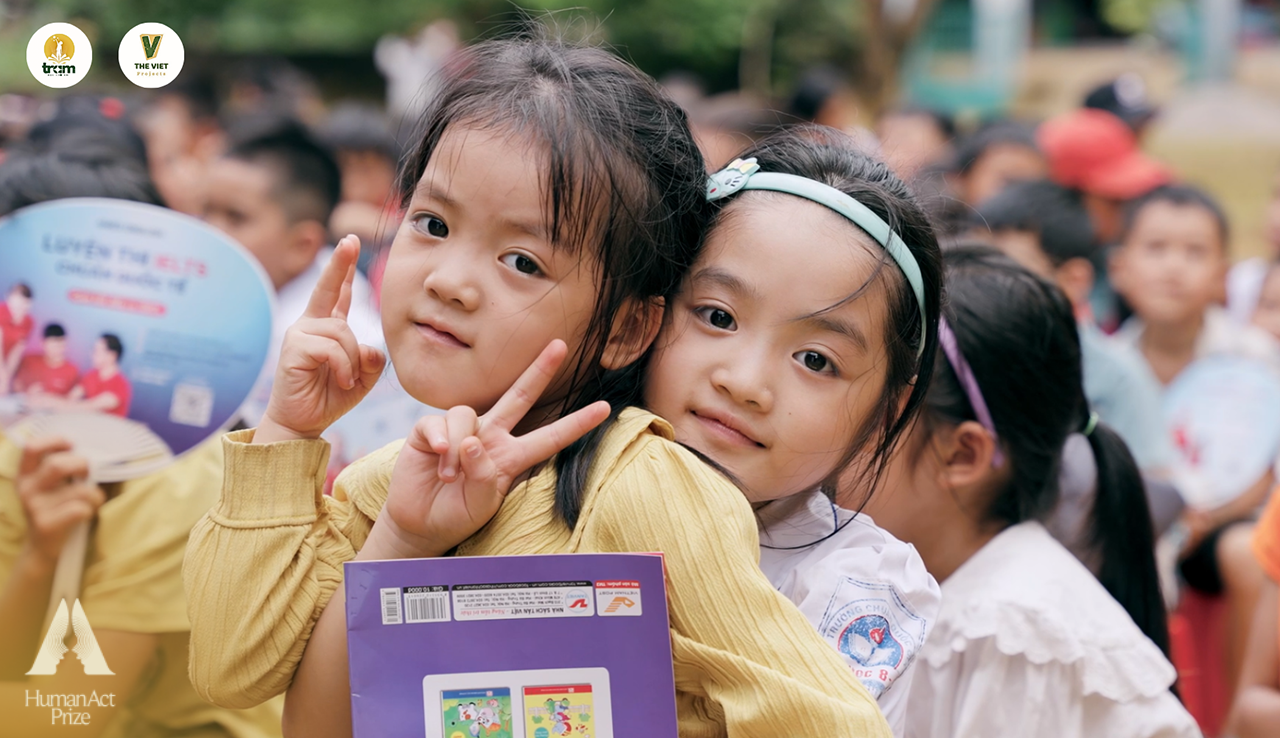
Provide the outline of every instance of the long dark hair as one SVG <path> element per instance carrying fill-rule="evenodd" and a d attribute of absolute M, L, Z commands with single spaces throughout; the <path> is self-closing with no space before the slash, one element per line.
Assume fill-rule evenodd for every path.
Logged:
<path fill-rule="evenodd" d="M 1079 336 L 1071 304 L 1061 290 L 993 249 L 981 246 L 961 246 L 945 252 L 947 301 L 944 313 L 983 393 L 1011 472 L 1007 484 L 995 494 L 986 513 L 987 520 L 1005 525 L 1047 518 L 1059 499 L 1058 479 L 1064 445 L 1069 435 L 1088 429 L 1091 414 L 1084 393 Z M 1147 636 L 1168 655 L 1168 629 L 1154 558 L 1155 537 L 1140 472 L 1123 440 L 1105 424 L 1097 423 L 1087 435 L 1097 466 L 1096 496 L 1090 518 L 1091 543 L 1101 556 L 1100 582 Z M 937 425 L 976 419 L 974 411 L 949 362 L 939 359 L 921 420 L 930 436 Z"/>
<path fill-rule="evenodd" d="M 704 201 L 705 167 L 683 111 L 662 92 L 656 82 L 622 60 L 602 50 L 550 40 L 545 32 L 531 27 L 514 36 L 470 46 L 449 62 L 421 122 L 416 145 L 403 163 L 398 182 L 404 208 L 446 130 L 456 126 L 510 130 L 542 143 L 548 167 L 543 187 L 548 206 L 548 229 L 556 245 L 595 259 L 601 274 L 600 292 L 559 413 L 566 414 L 603 399 L 614 409 L 610 419 L 560 453 L 553 462 L 558 473 L 555 512 L 570 527 L 576 525 L 588 476 L 600 440 L 624 406 L 641 404 L 642 379 L 652 350 L 625 368 L 604 371 L 599 364 L 619 310 L 630 302 L 670 298 L 697 257 L 709 208 Z"/>
<path fill-rule="evenodd" d="M 740 156 L 756 158 L 762 172 L 792 174 L 821 182 L 847 194 L 879 216 L 899 235 L 919 264 L 924 286 L 925 303 L 923 323 L 918 301 L 900 269 L 885 250 L 877 245 L 873 250 L 880 263 L 873 277 L 855 292 L 828 309 L 835 309 L 859 297 L 874 282 L 884 279 L 889 307 L 885 340 L 888 358 L 884 391 L 872 413 L 860 423 L 843 458 L 820 485 L 823 492 L 834 498 L 839 478 L 852 461 L 870 451 L 870 463 L 859 466 L 859 474 L 842 481 L 868 491 L 861 502 L 864 506 L 892 455 L 892 451 L 923 402 L 933 372 L 920 369 L 932 366 L 938 345 L 937 332 L 942 286 L 941 252 L 930 221 L 908 187 L 884 163 L 860 151 L 855 140 L 834 129 L 813 124 L 787 128 L 760 141 Z M 777 195 L 746 190 L 716 203 L 714 228 L 728 220 L 754 197 Z"/>

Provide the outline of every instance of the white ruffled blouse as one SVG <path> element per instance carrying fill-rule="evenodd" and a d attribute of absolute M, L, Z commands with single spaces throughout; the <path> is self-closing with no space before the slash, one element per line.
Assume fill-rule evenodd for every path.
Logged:
<path fill-rule="evenodd" d="M 942 583 L 942 610 L 920 654 L 910 696 L 907 738 L 1027 738 L 1035 735 L 1059 738 L 1178 738 L 1200 736 L 1200 729 L 1169 689 L 1177 674 L 1171 664 L 1092 575 L 1037 522 L 1025 522 L 1001 532 Z"/>

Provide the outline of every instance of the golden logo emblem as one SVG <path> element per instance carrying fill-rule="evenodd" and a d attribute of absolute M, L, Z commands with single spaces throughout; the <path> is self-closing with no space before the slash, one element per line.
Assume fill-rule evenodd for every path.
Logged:
<path fill-rule="evenodd" d="M 48 37 L 44 45 L 44 54 L 50 63 L 61 64 L 68 62 L 74 57 L 75 51 L 74 43 L 70 37 L 61 33 L 55 33 Z"/>

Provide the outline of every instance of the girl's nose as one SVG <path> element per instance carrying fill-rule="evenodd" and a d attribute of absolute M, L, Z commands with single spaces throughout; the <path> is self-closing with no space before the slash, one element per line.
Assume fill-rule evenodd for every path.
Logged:
<path fill-rule="evenodd" d="M 721 365 L 712 372 L 711 380 L 717 390 L 727 395 L 736 403 L 757 412 L 770 412 L 773 404 L 773 395 L 764 362 L 756 357 L 738 356 L 728 356 Z"/>
<path fill-rule="evenodd" d="M 464 256 L 464 249 L 456 248 L 446 249 L 439 247 L 435 257 L 429 265 L 424 280 L 424 289 L 435 299 L 466 311 L 472 311 L 480 305 L 480 291 L 474 277 L 474 264 Z M 448 255 L 447 251 L 454 251 Z"/>

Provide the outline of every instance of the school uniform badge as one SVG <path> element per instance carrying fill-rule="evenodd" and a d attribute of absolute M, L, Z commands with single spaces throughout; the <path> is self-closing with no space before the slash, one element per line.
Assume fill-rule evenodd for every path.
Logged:
<path fill-rule="evenodd" d="M 865 581 L 846 577 L 840 581 L 830 599 L 819 626 L 819 634 L 834 645 L 869 692 L 877 698 L 902 674 L 923 645 L 927 629 L 927 621 L 912 608 L 889 582 Z"/>

